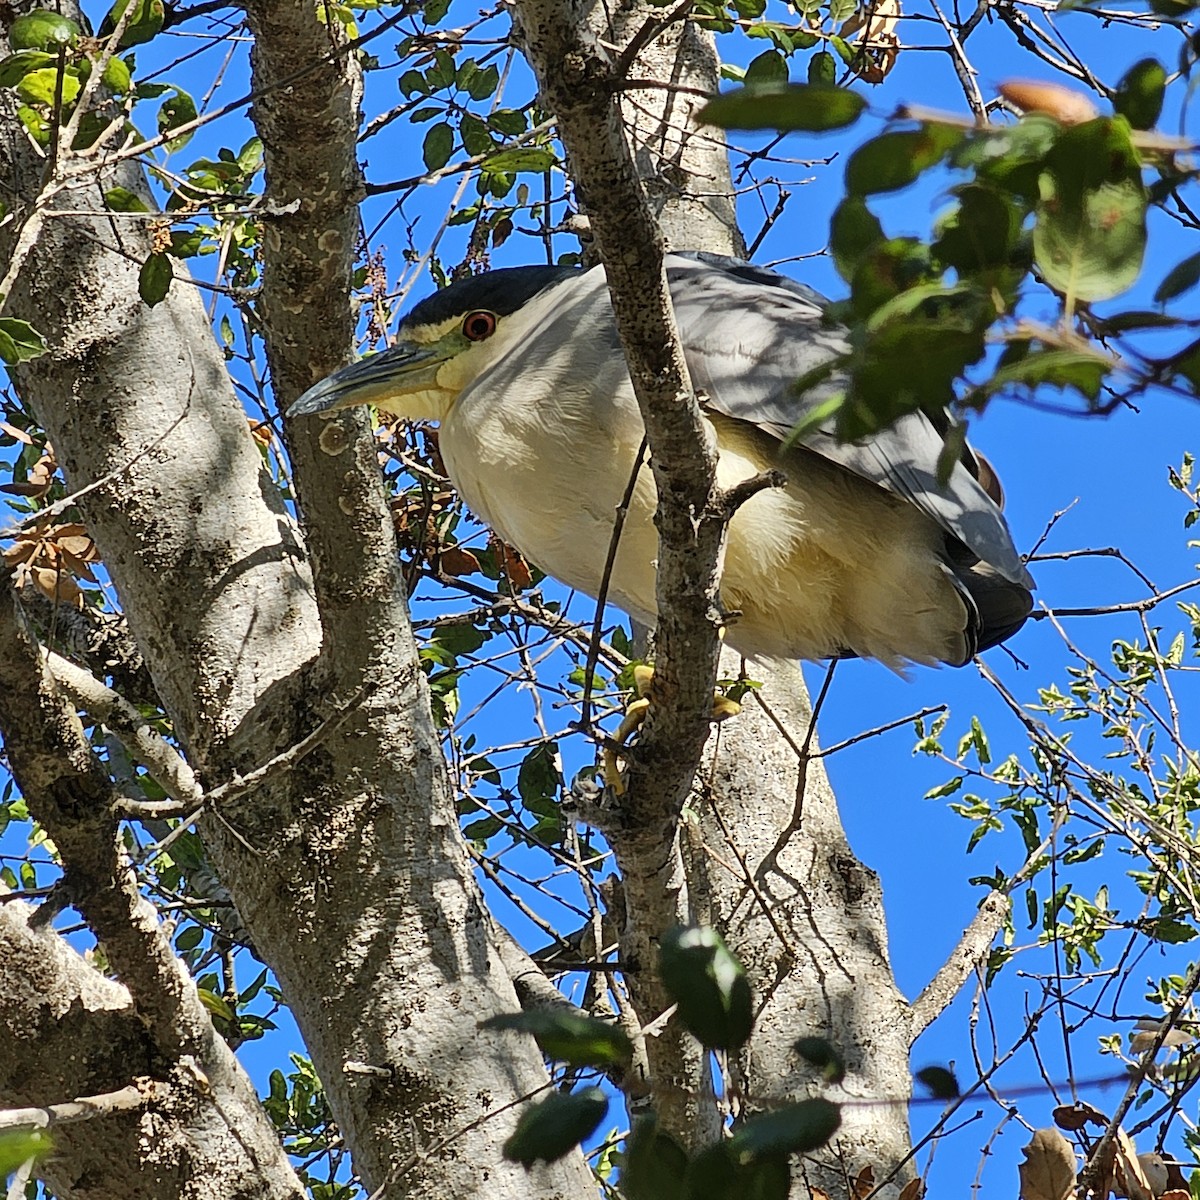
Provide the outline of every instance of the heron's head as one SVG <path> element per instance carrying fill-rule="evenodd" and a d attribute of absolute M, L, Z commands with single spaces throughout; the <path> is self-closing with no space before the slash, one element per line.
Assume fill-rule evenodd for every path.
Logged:
<path fill-rule="evenodd" d="M 308 389 L 287 411 L 290 418 L 369 404 L 388 414 L 411 419 L 443 419 L 460 393 L 504 354 L 519 347 L 533 325 L 530 302 L 549 287 L 576 273 L 573 267 L 529 266 L 496 270 L 462 279 L 419 302 L 401 322 L 392 346 L 337 371 Z"/>

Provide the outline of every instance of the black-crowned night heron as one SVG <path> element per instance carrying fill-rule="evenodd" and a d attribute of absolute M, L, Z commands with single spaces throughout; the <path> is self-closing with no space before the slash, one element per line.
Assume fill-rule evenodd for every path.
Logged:
<path fill-rule="evenodd" d="M 715 256 L 670 255 L 666 263 L 670 290 L 688 366 L 719 450 L 718 483 L 726 488 L 774 467 L 787 475 L 787 486 L 760 491 L 739 509 L 729 525 L 720 596 L 733 618 L 725 640 L 745 656 L 818 659 L 849 654 L 877 658 L 898 669 L 906 662 L 961 664 L 1016 632 L 1030 611 L 1032 584 L 999 508 L 999 489 L 987 465 L 966 449 L 944 486 L 936 478 L 944 437 L 923 413 L 910 413 L 884 432 L 848 445 L 821 429 L 790 449 L 783 443 L 795 425 L 838 386 L 837 380 L 798 396 L 794 382 L 844 347 L 842 332 L 823 323 L 821 297 L 774 272 Z M 399 417 L 440 421 L 440 449 L 449 474 L 472 510 L 538 566 L 571 587 L 596 595 L 643 427 L 615 326 L 603 270 L 533 266 L 499 270 L 462 280 L 420 302 L 403 321 L 393 347 L 337 372 L 307 391 L 289 410 L 292 417 L 368 403 Z M 656 491 L 648 465 L 641 467 L 612 572 L 608 597 L 632 616 L 651 625 L 655 615 Z"/>

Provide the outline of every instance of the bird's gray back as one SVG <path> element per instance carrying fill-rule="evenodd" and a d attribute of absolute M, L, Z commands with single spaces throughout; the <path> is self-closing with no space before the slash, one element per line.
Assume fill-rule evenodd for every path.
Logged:
<path fill-rule="evenodd" d="M 843 330 L 825 321 L 823 299 L 814 291 L 774 273 L 742 262 L 705 255 L 668 257 L 668 276 L 674 308 L 694 387 L 707 394 L 706 405 L 728 416 L 753 423 L 783 441 L 803 418 L 846 385 L 836 376 L 798 395 L 794 382 L 848 348 Z M 936 472 L 944 440 L 925 415 L 918 412 L 905 415 L 887 429 L 855 443 L 838 442 L 831 423 L 803 437 L 801 445 L 912 502 L 981 559 L 1014 583 L 1032 584 L 1000 510 L 962 463 L 956 463 L 946 484 L 939 483 Z"/>
<path fill-rule="evenodd" d="M 751 264 L 706 254 L 672 254 L 667 257 L 667 272 L 674 308 L 693 384 L 711 410 L 754 425 L 781 441 L 816 407 L 845 385 L 835 377 L 799 395 L 794 382 L 847 348 L 844 331 L 824 320 L 824 300 L 811 289 Z M 467 393 L 475 404 L 522 389 L 559 396 L 559 387 L 578 389 L 580 379 L 586 380 L 597 423 L 630 440 L 630 423 L 640 423 L 601 268 L 566 275 L 530 300 L 532 322 L 516 348 L 493 365 Z M 924 414 L 912 412 L 887 429 L 857 443 L 839 443 L 831 425 L 808 434 L 802 446 L 913 503 L 977 557 L 1014 583 L 1032 586 L 1001 511 L 964 466 L 956 463 L 945 486 L 937 481 L 937 467 L 944 440 Z"/>

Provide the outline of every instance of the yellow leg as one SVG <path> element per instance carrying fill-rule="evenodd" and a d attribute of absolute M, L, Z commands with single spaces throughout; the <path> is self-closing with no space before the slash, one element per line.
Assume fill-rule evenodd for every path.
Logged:
<path fill-rule="evenodd" d="M 648 695 L 655 668 L 645 664 L 638 664 L 633 671 L 633 685 L 638 697 L 628 707 L 611 743 L 604 749 L 602 759 L 602 776 L 606 785 L 617 795 L 623 795 L 626 790 L 618 761 L 617 748 L 624 745 L 629 737 L 644 721 L 650 706 Z M 715 721 L 721 721 L 741 713 L 741 704 L 718 692 L 714 692 L 711 718 Z"/>

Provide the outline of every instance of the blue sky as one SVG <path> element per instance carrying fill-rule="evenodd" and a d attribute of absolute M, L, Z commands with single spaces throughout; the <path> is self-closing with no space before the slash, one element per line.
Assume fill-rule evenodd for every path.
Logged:
<path fill-rule="evenodd" d="M 1200 451 L 1200 420 L 1192 404 L 1164 393 L 1149 395 L 1138 413 L 1122 411 L 1102 420 L 1059 415 L 1012 403 L 997 403 L 973 425 L 973 439 L 989 456 L 1007 486 L 1009 519 L 1019 548 L 1032 547 L 1056 512 L 1065 511 L 1042 549 L 1057 552 L 1117 545 L 1162 589 L 1195 577 L 1196 557 L 1181 523 L 1187 506 L 1165 479 L 1185 450 Z M 945 960 L 983 893 L 966 878 L 1015 868 L 1023 858 L 1021 839 L 1011 826 L 965 854 L 970 826 L 941 800 L 922 798 L 954 772 L 946 764 L 912 753 L 912 727 L 905 726 L 834 755 L 827 762 L 853 849 L 883 880 L 894 969 L 902 991 L 913 997 Z M 770 164 L 794 194 L 788 209 L 761 245 L 758 262 L 803 258 L 781 268 L 832 296 L 845 292 L 823 250 L 829 214 L 838 201 L 844 153 L 876 131 L 901 101 L 965 113 L 947 54 L 915 47 L 936 40 L 934 26 L 915 21 L 900 28 L 905 48 L 884 87 L 867 90 L 871 114 L 846 134 L 785 139 L 777 153 L 798 160 L 835 159 L 828 165 Z M 1026 746 L 1023 732 L 976 669 L 915 670 L 904 680 L 874 663 L 840 663 L 819 724 L 821 742 L 831 745 L 924 708 L 945 704 L 950 712 L 946 743 L 952 747 L 975 715 L 985 724 L 997 758 Z M 1053 607 L 1107 605 L 1142 598 L 1147 590 L 1129 569 L 1110 558 L 1033 563 L 1040 603 Z M 1142 54 L 1157 54 L 1172 67 L 1180 39 L 1169 30 L 1149 35 L 1075 15 L 1060 22 L 1079 54 L 1111 85 Z M 1049 621 L 1030 622 L 1010 646 L 1022 666 L 1001 649 L 988 654 L 988 663 L 1023 702 L 1054 681 L 1065 690 L 1070 654 Z M 375 199 L 363 213 L 368 229 L 384 221 L 371 247 L 385 252 L 390 282 L 398 281 L 409 222 L 413 244 L 422 248 L 440 221 L 458 181 L 453 178 L 409 196 L 402 215 L 389 217 L 390 200 Z M 938 1147 L 930 1179 L 934 1191 L 963 1194 L 1002 1110 L 992 1105 L 983 1117 Z M 1023 56 L 998 21 L 977 31 L 969 46 L 985 97 L 1006 77 L 1050 77 L 1048 68 Z M 421 173 L 421 129 L 400 120 L 363 147 L 368 179 L 376 183 Z M 962 1080 L 970 1077 L 969 995 L 965 994 L 915 1048 L 914 1065 L 957 1062 Z M 1156 219 L 1143 279 L 1117 307 L 1148 307 L 1154 286 L 1174 263 L 1197 248 L 1180 225 Z M 1026 990 L 1038 984 L 1019 975 L 1023 961 L 1033 973 L 1047 971 L 1047 952 L 1034 952 L 1010 966 L 990 996 L 1001 1044 L 1020 1027 Z M 944 175 L 896 196 L 886 206 L 889 232 L 921 234 L 946 203 Z M 530 735 L 528 694 L 488 705 L 464 728 L 483 744 L 506 744 Z M 1136 616 L 1070 618 L 1063 623 L 1076 646 L 1104 662 L 1112 639 L 1142 637 Z M 992 1146 L 981 1195 L 1016 1194 L 1015 1164 L 1028 1135 L 1013 1127 Z M 236 150 L 251 133 L 243 112 L 210 125 L 170 161 L 175 168 L 224 145 Z M 391 34 L 374 48 L 384 67 L 368 76 L 367 117 L 398 103 Z M 1140 978 L 1180 969 L 1187 957 L 1185 948 L 1135 965 L 1119 1016 L 1145 1015 Z M 1122 1027 L 1101 1021 L 1076 1035 L 1073 1064 L 1076 1077 L 1096 1076 L 1117 1065 L 1094 1054 L 1096 1036 Z M 260 1082 L 297 1045 L 291 1033 L 247 1046 L 242 1055 Z M 216 47 L 166 76 L 204 94 L 223 49 Z M 218 106 L 249 88 L 244 45 L 235 52 L 211 105 Z M 1037 1064 L 1026 1054 L 996 1074 L 999 1093 L 1040 1083 Z M 1128 864 L 1110 854 L 1081 872 L 1081 887 L 1110 882 L 1116 895 Z M 516 235 L 492 258 L 496 266 L 540 259 L 541 241 Z M 495 670 L 484 666 L 463 683 L 463 714 L 494 689 Z M 496 912 L 531 945 L 543 945 L 546 936 L 500 898 Z M 1047 1074 L 1057 1082 L 1068 1079 L 1061 1039 L 1048 1036 L 1041 1040 Z M 1184 724 L 1195 746 L 1200 699 L 1193 674 L 1180 697 Z M 138 52 L 141 61 L 185 53 L 198 43 L 175 36 Z M 1048 1123 L 1050 1091 L 1021 1099 L 1021 1110 L 1035 1126 Z M 767 43 L 724 38 L 721 53 L 742 64 Z M 571 715 L 547 692 L 541 714 L 552 731 L 565 726 Z M 442 240 L 445 261 L 458 261 L 465 233 L 456 226 Z M 528 79 L 517 59 L 509 83 L 509 96 L 527 97 Z M 753 236 L 762 212 L 751 199 L 743 203 L 744 228 Z M 1097 758 L 1111 747 L 1081 731 L 1076 742 Z M 1153 618 L 1173 631 L 1185 625 L 1169 604 Z M 458 3 L 448 17 L 451 24 L 472 20 L 476 6 Z M 420 597 L 416 615 L 444 611 L 446 604 Z M 571 916 L 549 905 L 543 914 L 569 930 Z M 563 746 L 568 767 L 582 763 L 584 748 Z M 1018 945 L 1035 940 L 1018 913 Z M 1090 1097 L 1102 1109 L 1116 1101 L 1111 1092 Z M 427 277 L 414 284 L 413 299 L 431 288 Z M 570 611 L 582 617 L 589 604 L 576 597 Z M 917 1131 L 929 1117 L 925 1107 L 913 1114 Z M 824 668 L 812 666 L 807 677 L 817 687 Z M 1176 109 L 1162 123 L 1172 131 L 1181 115 Z M 1195 316 L 1195 297 L 1184 297 L 1183 311 Z M 558 237 L 559 253 L 574 249 L 570 238 Z M 194 263 L 203 278 L 213 259 Z"/>

